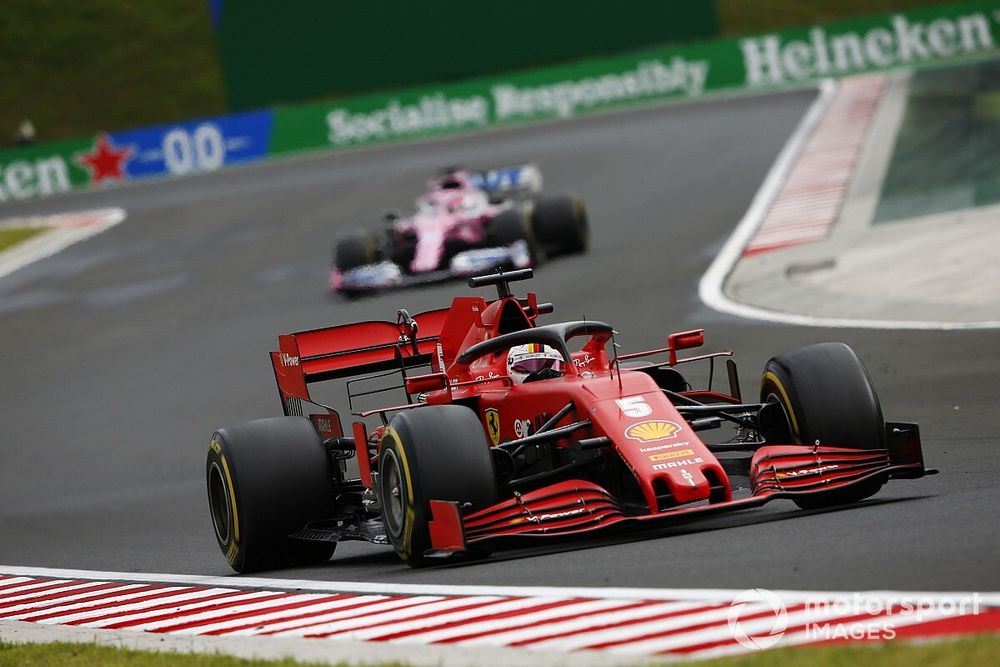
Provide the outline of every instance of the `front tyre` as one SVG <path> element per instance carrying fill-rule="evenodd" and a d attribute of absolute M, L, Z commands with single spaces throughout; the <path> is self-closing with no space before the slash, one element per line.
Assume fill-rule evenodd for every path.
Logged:
<path fill-rule="evenodd" d="M 805 346 L 775 357 L 766 363 L 761 386 L 761 401 L 780 403 L 788 418 L 788 427 L 794 441 L 805 446 L 818 442 L 823 445 L 861 450 L 876 450 L 886 448 L 884 420 L 879 400 L 866 368 L 853 350 L 847 344 L 830 342 Z M 875 494 L 887 480 L 876 478 L 858 485 L 797 498 L 793 500 L 800 508 L 811 509 L 856 502 Z"/>
<path fill-rule="evenodd" d="M 426 407 L 398 413 L 386 429 L 380 444 L 378 486 L 386 532 L 397 554 L 410 566 L 417 567 L 428 564 L 424 553 L 431 547 L 428 523 L 431 518 L 429 500 L 438 500 L 468 503 L 473 511 L 490 506 L 497 501 L 498 493 L 492 458 L 482 425 L 474 412 L 466 407 L 449 405 Z"/>
<path fill-rule="evenodd" d="M 581 253 L 586 251 L 589 245 L 589 228 L 586 210 L 581 198 L 575 194 L 570 196 L 543 197 L 536 200 L 533 213 L 533 226 L 539 242 L 548 256 Z"/>
<path fill-rule="evenodd" d="M 533 264 L 537 266 L 543 259 L 544 252 L 538 241 L 533 228 L 532 218 L 529 206 L 520 206 L 503 210 L 491 220 L 487 228 L 488 236 L 487 241 L 489 245 L 496 246 L 508 247 L 519 241 L 525 241 Z"/>
<path fill-rule="evenodd" d="M 337 544 L 330 542 L 311 542 L 287 537 L 311 521 L 328 517 L 334 510 L 335 498 L 329 462 L 320 437 L 307 419 L 300 417 L 278 417 L 252 421 L 219 430 L 213 435 L 208 451 L 206 469 L 209 506 L 218 544 L 231 567 L 241 573 L 326 562 L 332 555 Z"/>
<path fill-rule="evenodd" d="M 337 239 L 334 250 L 334 264 L 337 269 L 344 272 L 363 266 L 377 263 L 381 256 L 379 239 L 376 235 L 363 231 L 356 231 Z"/>

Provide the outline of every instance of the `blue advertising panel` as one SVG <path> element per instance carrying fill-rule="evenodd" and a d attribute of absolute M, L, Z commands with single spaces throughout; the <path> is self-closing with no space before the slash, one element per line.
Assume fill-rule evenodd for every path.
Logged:
<path fill-rule="evenodd" d="M 213 171 L 226 166 L 258 160 L 267 156 L 273 117 L 273 111 L 266 110 L 230 116 L 211 118 L 113 133 L 109 135 L 112 145 L 130 152 L 125 167 L 125 177 L 132 179 Z"/>

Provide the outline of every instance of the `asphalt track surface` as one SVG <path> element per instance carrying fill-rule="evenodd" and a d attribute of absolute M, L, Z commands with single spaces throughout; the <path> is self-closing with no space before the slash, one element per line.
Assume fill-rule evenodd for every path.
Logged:
<path fill-rule="evenodd" d="M 706 327 L 708 348 L 737 350 L 745 394 L 753 394 L 766 358 L 790 347 L 822 340 L 842 340 L 854 346 L 871 370 L 888 418 L 920 421 L 928 464 L 943 470 L 937 477 L 890 483 L 876 498 L 857 507 L 823 512 L 800 512 L 789 501 L 625 540 L 600 540 L 504 553 L 481 563 L 410 570 L 387 548 L 343 543 L 329 566 L 274 572 L 280 577 L 411 583 L 805 589 L 1000 590 L 1000 487 L 996 425 L 1000 371 L 996 332 L 829 330 L 748 321 L 711 311 L 697 300 L 697 282 L 746 209 L 768 169 L 815 94 L 800 92 L 638 110 L 426 143 L 304 158 L 215 174 L 2 207 L 0 217 L 115 205 L 127 209 L 128 219 L 116 228 L 0 280 L 0 564 L 213 575 L 230 573 L 214 540 L 204 492 L 204 457 L 212 429 L 251 418 L 281 414 L 267 357 L 277 333 L 363 319 L 391 319 L 401 305 L 413 312 L 443 305 L 466 288 L 461 283 L 389 294 L 348 303 L 325 294 L 330 242 L 337 230 L 376 222 L 383 207 L 407 207 L 427 176 L 448 163 L 487 166 L 535 159 L 544 171 L 548 191 L 576 190 L 586 197 L 594 238 L 589 255 L 554 261 L 539 270 L 532 289 L 558 306 L 555 317 L 604 319 L 614 324 L 627 351 L 662 345 L 666 331 Z"/>

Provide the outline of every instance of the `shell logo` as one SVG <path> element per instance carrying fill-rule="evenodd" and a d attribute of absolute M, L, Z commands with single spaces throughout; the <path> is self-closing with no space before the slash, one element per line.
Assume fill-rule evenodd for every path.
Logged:
<path fill-rule="evenodd" d="M 625 432 L 625 437 L 642 442 L 649 442 L 666 439 L 674 437 L 680 432 L 681 428 L 678 424 L 665 420 L 650 420 L 631 425 Z"/>

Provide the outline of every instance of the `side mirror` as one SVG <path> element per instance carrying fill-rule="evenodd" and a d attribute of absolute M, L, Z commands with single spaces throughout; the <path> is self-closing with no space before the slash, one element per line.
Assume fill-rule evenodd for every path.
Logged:
<path fill-rule="evenodd" d="M 704 329 L 698 329 L 689 331 L 672 333 L 667 336 L 667 349 L 669 353 L 669 364 L 674 366 L 677 362 L 677 351 L 684 349 L 688 349 L 700 347 L 704 344 Z"/>

